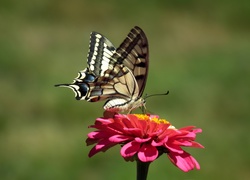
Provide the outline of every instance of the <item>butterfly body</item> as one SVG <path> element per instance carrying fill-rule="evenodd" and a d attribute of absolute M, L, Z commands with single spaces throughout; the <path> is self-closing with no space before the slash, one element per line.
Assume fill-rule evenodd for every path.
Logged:
<path fill-rule="evenodd" d="M 104 110 L 119 112 L 130 111 L 144 105 L 145 101 L 141 97 L 146 83 L 148 68 L 148 46 L 147 39 L 143 31 L 138 27 L 134 27 L 120 46 L 116 49 L 110 41 L 101 34 L 94 32 L 91 33 L 89 50 L 87 64 L 88 64 L 87 68 L 79 72 L 72 84 L 60 84 L 55 86 L 64 86 L 70 88 L 74 91 L 77 100 L 85 100 L 90 102 L 94 102 L 103 100 L 107 100 L 104 106 Z"/>

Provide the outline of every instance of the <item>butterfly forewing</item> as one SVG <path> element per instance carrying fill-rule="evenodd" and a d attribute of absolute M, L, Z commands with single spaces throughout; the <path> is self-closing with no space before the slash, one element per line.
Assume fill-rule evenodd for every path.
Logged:
<path fill-rule="evenodd" d="M 130 32 L 122 43 L 116 51 L 113 56 L 118 62 L 123 64 L 132 71 L 133 74 L 137 82 L 140 92 L 139 91 L 139 96 L 141 96 L 145 87 L 148 71 L 148 62 L 149 64 L 148 57 L 149 59 L 148 44 L 147 39 L 145 34 L 140 28 L 136 26 Z"/>

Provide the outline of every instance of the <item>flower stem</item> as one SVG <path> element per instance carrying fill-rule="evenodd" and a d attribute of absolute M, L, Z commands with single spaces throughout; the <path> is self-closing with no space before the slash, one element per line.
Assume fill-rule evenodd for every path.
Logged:
<path fill-rule="evenodd" d="M 142 162 L 139 160 L 135 161 L 137 162 L 137 180 L 146 180 L 147 178 L 148 171 L 150 163 L 151 162 Z"/>

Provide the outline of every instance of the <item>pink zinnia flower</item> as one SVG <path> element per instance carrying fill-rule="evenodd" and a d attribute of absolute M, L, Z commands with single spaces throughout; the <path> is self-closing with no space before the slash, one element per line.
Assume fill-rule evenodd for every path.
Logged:
<path fill-rule="evenodd" d="M 199 163 L 188 153 L 181 148 L 181 146 L 203 148 L 201 144 L 195 142 L 196 134 L 203 131 L 200 129 L 194 129 L 194 126 L 190 126 L 178 129 L 173 126 L 165 119 L 159 119 L 158 115 L 140 114 L 130 114 L 126 115 L 120 114 L 113 114 L 111 115 L 104 115 L 104 117 L 96 119 L 95 124 L 90 126 L 92 128 L 96 128 L 97 130 L 89 133 L 86 141 L 87 145 L 96 144 L 89 153 L 89 158 L 101 151 L 105 151 L 113 146 L 119 144 L 123 145 L 120 152 L 122 157 L 126 160 L 133 161 L 134 159 L 138 159 L 142 162 L 152 162 L 165 152 L 173 164 L 183 171 L 186 172 L 195 168 L 200 169 Z"/>

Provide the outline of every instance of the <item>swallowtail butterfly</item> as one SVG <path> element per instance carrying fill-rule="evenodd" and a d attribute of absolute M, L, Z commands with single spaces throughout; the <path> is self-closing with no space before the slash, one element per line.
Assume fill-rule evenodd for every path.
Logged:
<path fill-rule="evenodd" d="M 139 107 L 144 106 L 145 100 L 141 97 L 147 80 L 149 58 L 148 47 L 148 42 L 145 34 L 141 28 L 135 26 L 129 33 L 125 39 L 117 49 L 114 46 L 108 39 L 99 33 L 93 31 L 90 36 L 90 42 L 87 60 L 87 68 L 79 72 L 77 77 L 74 80 L 72 84 L 60 84 L 56 85 L 70 88 L 74 91 L 76 100 L 84 100 L 94 102 L 101 100 L 107 100 L 104 106 L 104 110 L 118 112 L 130 111 Z"/>

